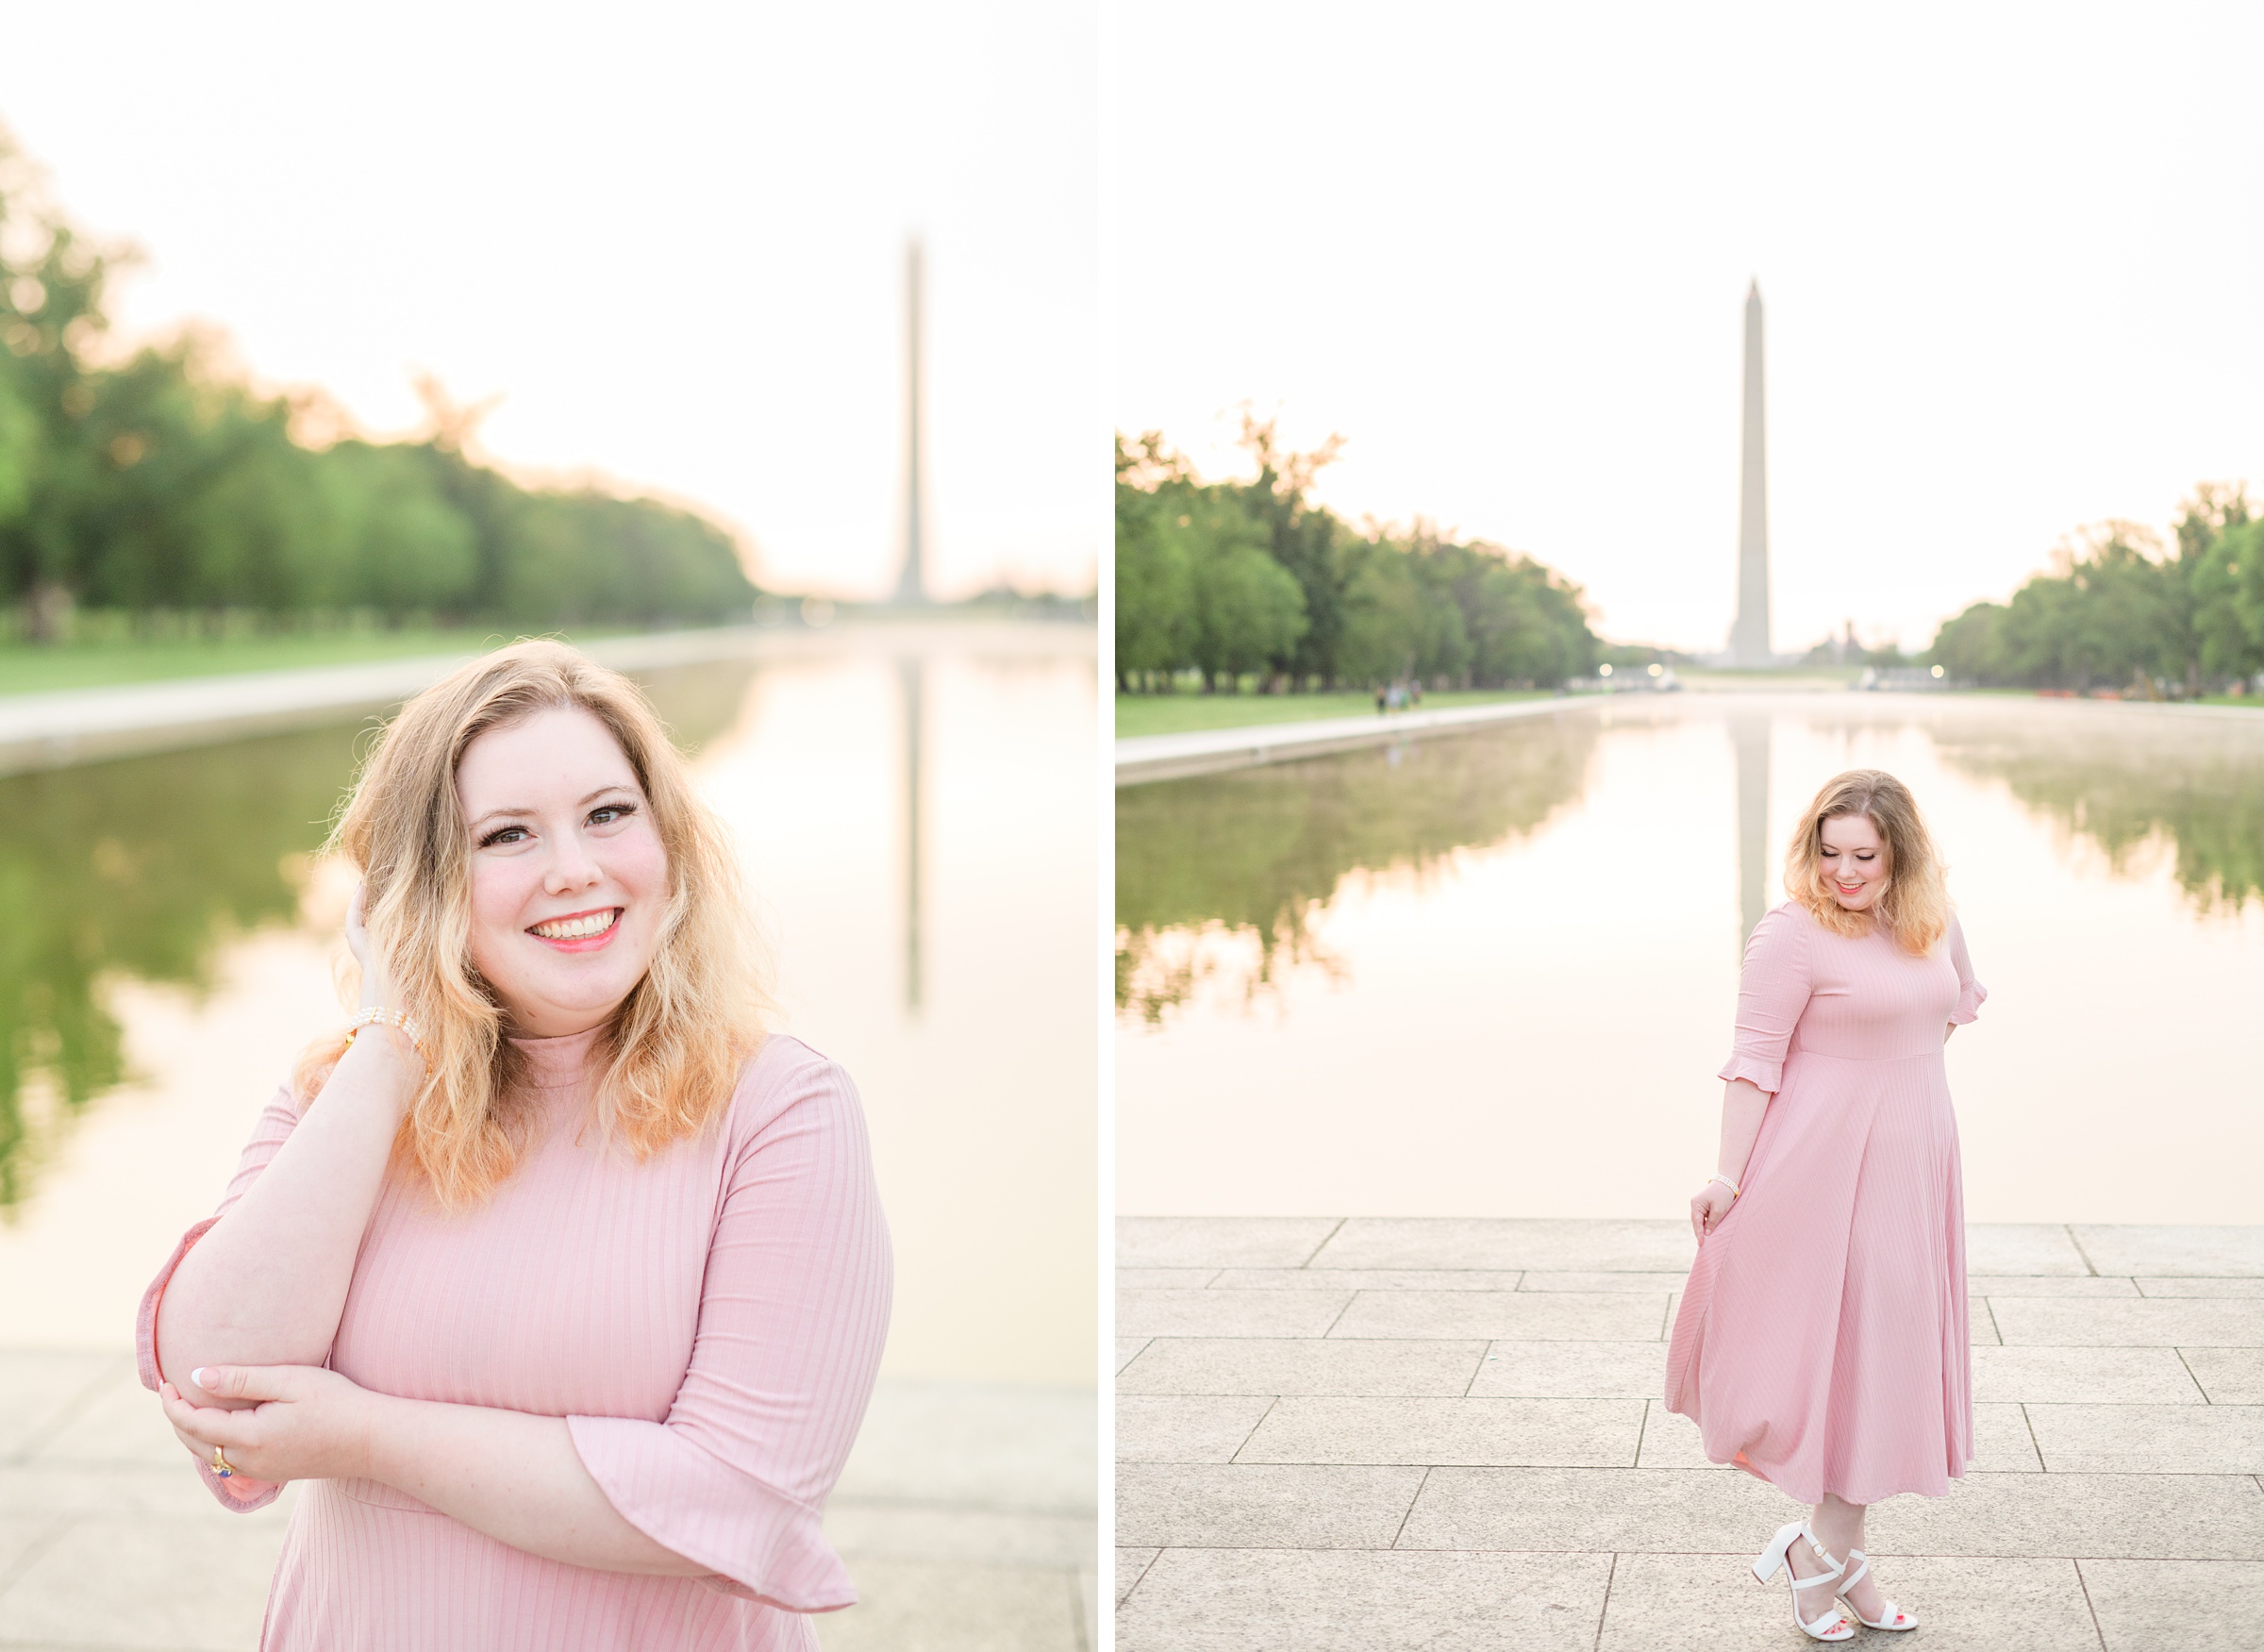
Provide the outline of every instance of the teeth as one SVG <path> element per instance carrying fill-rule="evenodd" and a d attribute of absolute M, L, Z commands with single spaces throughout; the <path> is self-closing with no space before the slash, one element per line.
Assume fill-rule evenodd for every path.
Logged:
<path fill-rule="evenodd" d="M 564 940 L 586 938 L 601 933 L 611 926 L 617 916 L 616 909 L 608 909 L 580 917 L 532 926 L 532 932 L 543 938 Z"/>

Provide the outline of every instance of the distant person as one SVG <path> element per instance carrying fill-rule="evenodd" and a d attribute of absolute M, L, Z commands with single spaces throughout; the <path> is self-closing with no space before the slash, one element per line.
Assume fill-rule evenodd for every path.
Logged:
<path fill-rule="evenodd" d="M 140 1369 L 222 1507 L 250 1511 L 304 1479 L 274 1580 L 261 1644 L 271 1650 L 815 1648 L 807 1614 L 851 1605 L 855 1591 L 819 1524 L 872 1392 L 889 1316 L 892 1265 L 857 1092 L 841 1070 L 792 1038 L 764 1032 L 765 998 L 731 847 L 639 689 L 561 643 L 524 642 L 468 664 L 410 702 L 383 734 L 332 837 L 363 876 L 346 922 L 362 1007 L 346 1032 L 319 1039 L 262 1115 L 216 1217 L 192 1226 L 146 1294 L 139 1322 Z"/>
<path fill-rule="evenodd" d="M 1423 688 L 1420 676 L 1411 680 L 1409 687 L 1409 702 L 1411 706 L 1419 708 L 1422 702 L 1423 694 Z"/>
<path fill-rule="evenodd" d="M 1856 1633 L 1847 1614 L 1870 1627 L 1906 1631 L 1919 1621 L 1884 1596 L 1863 1546 L 1866 1506 L 1901 1492 L 1942 1496 L 1974 1456 L 1959 1150 L 1941 1048 L 1985 1000 L 1945 888 L 1943 865 L 1910 793 L 1888 773 L 1856 769 L 1827 782 L 1796 826 L 1787 861 L 1788 901 L 1763 916 L 1747 943 L 1724 1104 L 1719 1173 L 1690 1201 L 1699 1248 L 1673 1326 L 1665 1383 L 1667 1408 L 1698 1423 L 1709 1460 L 1741 1467 L 1808 1506 L 1805 1518 L 1779 1528 L 1753 1566 L 1763 1581 L 1788 1569 L 1794 1620 L 1812 1640 L 1845 1641 Z"/>
<path fill-rule="evenodd" d="M 1378 714 L 1382 715 L 1386 712 L 1388 705 L 1388 691 L 1384 686 L 1378 685 L 1374 692 L 1375 702 Z"/>

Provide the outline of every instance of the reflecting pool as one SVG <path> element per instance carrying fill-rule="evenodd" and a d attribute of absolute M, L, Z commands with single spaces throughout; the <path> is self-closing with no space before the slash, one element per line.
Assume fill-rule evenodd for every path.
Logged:
<path fill-rule="evenodd" d="M 1092 975 L 1094 645 L 1089 627 L 933 624 L 790 636 L 757 658 L 654 674 L 647 685 L 738 837 L 774 953 L 786 1027 L 842 1062 L 860 1086 L 897 1250 L 898 1300 L 885 1370 L 892 1377 L 1090 1384 L 1096 1332 Z M 312 859 L 366 733 L 346 727 L 0 779 L 0 883 L 12 921 L 0 928 L 0 1318 L 9 1345 L 109 1347 L 126 1343 L 139 1293 L 181 1229 L 210 1210 L 257 1114 L 306 1041 L 343 1019 L 332 982 L 349 879 Z"/>
<path fill-rule="evenodd" d="M 1998 697 L 1846 694 L 1632 696 L 1494 730 L 1121 791 L 1117 795 L 1118 1199 L 1127 1214 L 1676 1215 L 1711 1168 L 1742 935 L 1782 895 L 1778 874 L 1790 821 L 1826 777 L 1847 767 L 1885 767 L 1913 787 L 1952 865 L 1951 885 L 1989 1004 L 1947 1050 L 1974 1221 L 2264 1223 L 2264 1127 L 2257 1007 L 2264 989 L 2264 716 Z"/>

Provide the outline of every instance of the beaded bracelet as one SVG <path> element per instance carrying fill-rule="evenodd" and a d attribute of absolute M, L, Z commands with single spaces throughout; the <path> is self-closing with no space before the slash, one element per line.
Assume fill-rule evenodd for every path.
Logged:
<path fill-rule="evenodd" d="M 359 1011 L 349 1026 L 348 1038 L 350 1043 L 364 1027 L 380 1025 L 392 1026 L 406 1038 L 428 1069 L 431 1065 L 430 1059 L 421 1040 L 417 1026 L 406 1012 L 367 1006 Z"/>
<path fill-rule="evenodd" d="M 1709 1176 L 1709 1184 L 1718 1183 L 1727 1188 L 1732 1193 L 1733 1200 L 1740 1196 L 1740 1191 L 1737 1183 L 1719 1174 Z"/>

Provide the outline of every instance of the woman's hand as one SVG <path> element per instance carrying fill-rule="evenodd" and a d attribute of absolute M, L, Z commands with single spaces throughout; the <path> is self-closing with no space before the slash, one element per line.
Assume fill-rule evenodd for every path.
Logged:
<path fill-rule="evenodd" d="M 367 881 L 358 884 L 349 908 L 345 925 L 345 939 L 360 973 L 360 1008 L 396 1010 L 393 988 L 381 953 L 367 928 Z"/>
<path fill-rule="evenodd" d="M 1710 1181 L 1691 1198 L 1690 1210 L 1694 1237 L 1701 1243 L 1729 1211 L 1737 1197 L 1729 1188 L 1717 1181 Z"/>
<path fill-rule="evenodd" d="M 159 1398 L 177 1437 L 196 1457 L 208 1462 L 217 1445 L 232 1468 L 249 1477 L 271 1482 L 323 1478 L 367 1477 L 378 1412 L 386 1400 L 334 1372 L 318 1366 L 279 1365 L 199 1368 L 191 1379 L 209 1395 L 254 1404 L 247 1410 L 228 1410 L 192 1405 L 168 1381 L 160 1382 Z"/>

